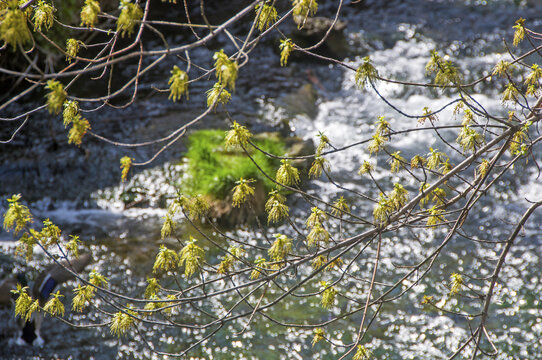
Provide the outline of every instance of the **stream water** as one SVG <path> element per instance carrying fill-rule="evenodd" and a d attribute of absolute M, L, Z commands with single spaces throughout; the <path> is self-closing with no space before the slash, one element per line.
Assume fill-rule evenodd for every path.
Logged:
<path fill-rule="evenodd" d="M 183 175 L 178 156 L 184 149 L 182 142 L 169 149 L 151 166 L 135 174 L 129 184 L 118 184 L 118 158 L 126 154 L 144 160 L 157 149 L 136 149 L 132 154 L 91 140 L 78 151 L 61 142 L 57 147 L 48 139 L 35 139 L 31 133 L 41 126 L 37 122 L 21 133 L 21 140 L 8 149 L 0 149 L 0 191 L 4 197 L 11 193 L 23 193 L 38 218 L 50 218 L 67 233 L 79 234 L 98 259 L 93 266 L 110 279 L 110 287 L 140 295 L 160 244 L 160 229 L 166 196 L 174 193 L 176 179 Z M 524 16 L 532 29 L 540 29 L 542 6 L 534 2 L 522 7 L 511 1 L 368 1 L 365 6 L 345 6 L 344 15 L 348 48 L 347 63 L 357 67 L 367 54 L 383 76 L 426 82 L 424 67 L 433 48 L 449 55 L 467 80 L 487 74 L 499 60 L 508 58 L 501 39 L 511 41 L 513 21 Z M 255 61 L 241 73 L 230 110 L 235 119 L 251 123 L 254 131 L 267 130 L 288 119 L 297 136 L 313 139 L 322 130 L 337 148 L 366 138 L 374 132 L 374 119 L 384 114 L 395 131 L 411 127 L 416 120 L 406 119 L 383 102 L 373 91 L 359 92 L 354 83 L 353 74 L 335 66 L 296 59 L 286 68 L 280 68 L 271 40 L 251 54 Z M 435 295 L 445 293 L 450 274 L 459 271 L 487 275 L 498 248 L 458 240 L 451 243 L 431 275 L 393 305 L 385 305 L 366 343 L 377 359 L 446 359 L 469 334 L 466 319 L 426 309 L 419 303 L 424 294 Z M 526 225 L 503 270 L 488 326 L 499 350 L 497 359 L 542 359 L 542 284 L 539 277 L 542 269 L 541 213 L 535 213 Z M 9 310 L 0 310 L 0 358 L 23 358 L 136 359 L 159 358 L 146 347 L 138 334 L 118 340 L 107 328 L 75 329 L 47 317 L 42 331 L 48 344 L 41 350 L 8 345 L 7 333 L 11 327 Z M 333 359 L 344 350 L 321 343 L 311 347 L 311 331 L 289 330 L 256 320 L 242 335 L 234 335 L 245 323 L 233 323 L 192 353 L 193 358 L 238 359 Z M 151 132 L 159 136 L 200 112 L 206 83 L 191 89 L 191 103 L 170 104 L 165 97 L 145 95 L 173 65 L 166 62 L 142 84 L 142 101 L 124 111 L 107 110 L 89 115 L 94 131 L 128 141 L 140 141 Z M 528 200 L 540 200 L 542 187 L 534 161 L 515 167 L 482 202 L 463 227 L 483 239 L 505 239 L 511 232 L 508 220 L 517 220 L 529 206 Z M 391 279 L 405 271 L 394 266 L 397 260 L 414 263 L 436 246 L 442 234 L 433 232 L 395 233 L 383 239 L 381 268 Z M 332 176 L 344 186 L 376 197 L 379 190 L 356 174 L 360 164 L 370 156 L 363 145 L 329 156 Z M 447 94 L 425 92 L 390 84 L 378 84 L 378 89 L 393 105 L 408 113 L 419 114 L 425 106 L 436 110 L 452 100 Z M 328 315 L 315 299 L 282 303 L 269 313 L 285 321 L 324 320 Z M 180 351 L 201 333 L 147 326 L 141 329 L 161 351 Z M 392 152 L 400 148 L 405 159 L 441 144 L 436 136 L 422 136 L 418 132 L 393 138 Z M 354 213 L 372 214 L 373 205 L 339 192 L 323 180 L 313 180 L 307 190 L 331 201 L 344 194 L 351 201 Z M 359 324 L 359 315 L 329 328 L 326 335 L 338 344 L 351 342 Z M 481 83 L 474 96 L 487 110 L 501 113 L 500 90 Z M 146 194 L 136 208 L 124 210 L 123 193 L 128 187 Z M 363 276 L 370 273 L 374 249 L 367 249 L 367 258 L 353 264 L 352 271 Z M 316 102 L 299 90 L 310 83 L 305 70 L 309 68 L 322 86 L 315 86 Z M 407 176 L 376 172 L 374 177 L 384 183 L 409 182 Z M 365 294 L 367 285 L 351 280 L 344 285 L 350 295 Z M 290 199 L 292 215 L 305 217 L 307 205 L 296 199 Z M 226 121 L 217 112 L 199 127 L 225 127 Z M 4 231 L 0 235 L 2 250 L 12 254 L 15 241 Z M 259 241 L 259 236 L 244 228 L 232 231 L 233 236 Z M 202 49 L 190 54 L 195 61 L 208 62 L 212 52 Z M 100 321 L 99 315 L 72 315 L 73 322 Z M 27 267 L 7 260 L 1 264 L 4 272 Z M 452 123 L 451 107 L 439 114 L 441 124 Z M 468 308 L 453 297 L 447 304 L 457 310 Z M 331 17 L 334 6 L 327 1 L 320 10 Z M 344 228 L 345 236 L 361 232 L 361 227 Z M 231 50 L 225 37 L 214 46 Z M 179 316 L 188 320 L 193 314 L 184 308 Z M 455 134 L 443 132 L 441 136 L 455 140 Z M 189 226 L 181 225 L 181 232 L 192 233 Z M 56 128 L 57 137 L 64 137 L 61 127 Z M 315 290 L 314 283 L 300 290 Z M 340 300 L 334 314 L 343 310 Z M 70 300 L 70 288 L 62 290 Z M 40 255 L 30 266 L 38 266 Z M 540 161 L 542 151 L 533 154 Z M 121 125 L 133 118 L 131 125 Z M 383 157 L 378 164 L 385 168 Z"/>

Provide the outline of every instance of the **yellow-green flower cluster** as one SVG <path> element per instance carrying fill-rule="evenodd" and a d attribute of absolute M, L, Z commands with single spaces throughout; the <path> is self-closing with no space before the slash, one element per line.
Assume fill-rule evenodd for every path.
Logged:
<path fill-rule="evenodd" d="M 7 9 L 1 10 L 0 13 L 0 39 L 7 44 L 11 45 L 14 51 L 19 45 L 23 45 L 31 40 L 31 33 L 27 25 L 27 20 L 24 12 L 19 9 L 17 0 L 13 0 L 8 3 Z"/>
<path fill-rule="evenodd" d="M 480 174 L 481 177 L 485 177 L 490 167 L 490 164 L 488 160 L 484 159 L 483 159 L 477 169 Z"/>
<path fill-rule="evenodd" d="M 279 262 L 283 261 L 291 250 L 292 248 L 292 239 L 282 234 L 278 233 L 274 234 L 275 240 L 267 252 L 272 260 Z"/>
<path fill-rule="evenodd" d="M 497 75 L 503 77 L 507 75 L 510 70 L 514 69 L 514 65 L 510 63 L 511 62 L 505 60 L 501 60 L 495 66 L 492 72 L 492 75 L 495 76 Z"/>
<path fill-rule="evenodd" d="M 314 15 L 317 11 L 318 5 L 316 0 L 292 0 L 293 12 L 294 19 L 298 25 L 298 27 L 302 27 L 305 20 L 309 16 Z"/>
<path fill-rule="evenodd" d="M 313 339 L 311 343 L 314 348 L 314 346 L 315 344 L 324 339 L 324 335 L 325 333 L 324 329 L 320 328 L 315 328 L 313 331 L 314 334 Z"/>
<path fill-rule="evenodd" d="M 209 210 L 210 206 L 206 200 L 203 195 L 199 195 L 189 198 L 182 195 L 177 199 L 176 199 L 173 205 L 174 208 L 181 207 L 188 212 L 188 217 L 193 221 L 201 219 Z"/>
<path fill-rule="evenodd" d="M 400 155 L 401 151 L 396 151 L 391 154 L 390 157 L 389 161 L 391 165 L 391 173 L 396 173 L 400 171 L 403 167 L 403 163 L 406 163 L 406 159 L 404 158 Z"/>
<path fill-rule="evenodd" d="M 431 170 L 436 170 L 444 163 L 448 160 L 448 158 L 445 153 L 440 152 L 436 149 L 430 148 L 430 152 L 427 156 L 427 167 Z"/>
<path fill-rule="evenodd" d="M 300 181 L 299 172 L 297 168 L 293 167 L 288 159 L 281 160 L 282 165 L 279 168 L 276 173 L 276 177 L 275 178 L 277 182 L 286 186 L 297 185 Z"/>
<path fill-rule="evenodd" d="M 317 178 L 321 176 L 323 171 L 329 171 L 329 162 L 324 158 L 320 156 L 316 156 L 315 159 L 312 164 L 308 174 L 310 178 Z"/>
<path fill-rule="evenodd" d="M 85 45 L 82 41 L 75 39 L 71 38 L 66 40 L 66 54 L 67 52 L 66 60 L 71 63 L 71 62 L 77 55 L 79 51 L 81 45 Z"/>
<path fill-rule="evenodd" d="M 204 259 L 204 250 L 196 244 L 196 239 L 190 236 L 190 239 L 185 246 L 181 249 L 180 253 L 179 266 L 183 266 L 184 264 L 185 269 L 184 273 L 187 278 L 192 276 L 201 266 Z"/>
<path fill-rule="evenodd" d="M 231 127 L 231 130 L 227 131 L 225 137 L 225 148 L 245 147 L 252 136 L 251 132 L 244 126 L 241 125 L 234 121 Z"/>
<path fill-rule="evenodd" d="M 65 246 L 67 251 L 75 258 L 79 258 L 79 247 L 80 241 L 79 236 L 75 235 L 70 235 L 70 239 L 66 244 Z"/>
<path fill-rule="evenodd" d="M 27 291 L 28 287 L 23 287 L 19 284 L 17 284 L 17 289 L 12 291 L 12 293 L 18 296 L 15 302 L 15 316 L 18 316 L 25 321 L 29 321 L 31 317 L 34 312 L 39 311 L 39 300 L 34 300 L 28 295 Z"/>
<path fill-rule="evenodd" d="M 380 197 L 378 202 L 373 210 L 373 215 L 376 225 L 384 225 L 388 220 L 389 215 L 392 213 L 393 209 L 390 203 L 388 198 L 382 193 L 380 193 Z"/>
<path fill-rule="evenodd" d="M 153 267 L 153 272 L 157 272 L 161 270 L 166 272 L 172 270 L 176 269 L 179 261 L 179 257 L 177 253 L 173 250 L 167 248 L 163 245 L 160 245 L 159 251 L 156 257 Z"/>
<path fill-rule="evenodd" d="M 365 88 L 372 83 L 373 85 L 377 81 L 378 77 L 378 72 L 372 64 L 371 64 L 369 55 L 362 59 L 362 63 L 357 69 L 355 75 L 355 82 L 360 89 L 364 89 Z"/>
<path fill-rule="evenodd" d="M 166 237 L 170 236 L 173 231 L 174 231 L 176 227 L 176 223 L 174 222 L 172 218 L 172 214 L 168 212 L 164 217 L 164 222 L 161 228 L 161 239 L 165 239 Z"/>
<path fill-rule="evenodd" d="M 522 152 L 522 148 L 524 148 L 525 144 L 524 144 L 528 137 L 527 135 L 528 133 L 529 128 L 532 123 L 531 122 L 527 122 L 524 126 L 522 126 L 519 130 L 515 132 L 510 142 L 509 148 L 508 149 L 513 156 L 518 155 Z"/>
<path fill-rule="evenodd" d="M 368 173 L 369 173 L 374 170 L 374 165 L 369 162 L 365 160 L 360 167 L 358 171 L 358 174 L 361 175 Z"/>
<path fill-rule="evenodd" d="M 125 156 L 120 159 L 121 176 L 121 180 L 124 182 L 127 178 L 127 177 L 132 165 L 133 159 L 127 156 Z"/>
<path fill-rule="evenodd" d="M 64 88 L 63 84 L 56 80 L 48 80 L 45 88 L 50 91 L 46 94 L 48 111 L 52 114 L 58 114 L 62 109 L 62 107 L 66 99 L 67 94 Z"/>
<path fill-rule="evenodd" d="M 518 99 L 519 92 L 517 88 L 513 83 L 509 83 L 503 92 L 502 97 L 502 104 L 504 105 L 508 103 L 513 103 L 517 102 L 517 97 Z"/>
<path fill-rule="evenodd" d="M 63 123 L 65 127 L 72 123 L 74 118 L 79 114 L 79 106 L 77 101 L 73 100 L 69 100 L 65 102 L 64 101 L 63 108 L 64 106 L 63 115 Z"/>
<path fill-rule="evenodd" d="M 286 198 L 279 193 L 278 190 L 274 190 L 269 193 L 269 197 L 265 205 L 265 209 L 268 214 L 268 223 L 276 223 L 289 216 L 289 209 L 287 205 L 285 205 Z"/>
<path fill-rule="evenodd" d="M 242 204 L 246 202 L 248 196 L 254 196 L 254 187 L 252 187 L 248 184 L 255 182 L 255 179 L 247 179 L 239 178 L 241 179 L 235 183 L 237 184 L 232 190 L 233 194 L 232 199 L 232 204 L 234 207 L 238 207 Z"/>
<path fill-rule="evenodd" d="M 82 139 L 86 133 L 90 129 L 90 125 L 87 119 L 83 118 L 80 114 L 78 103 L 79 102 L 70 100 L 64 102 L 63 121 L 65 127 L 72 123 L 72 127 L 69 132 L 68 137 L 69 143 L 73 143 L 79 146 L 82 143 Z"/>
<path fill-rule="evenodd" d="M 380 116 L 378 119 L 375 133 L 372 137 L 372 139 L 369 143 L 368 150 L 370 154 L 377 153 L 384 148 L 386 144 L 389 140 L 389 136 L 391 129 L 389 122 L 385 118 L 384 116 Z"/>
<path fill-rule="evenodd" d="M 428 107 L 424 107 L 423 110 L 423 114 L 421 118 L 418 121 L 419 124 L 423 124 L 428 120 L 432 123 L 433 123 L 439 120 L 438 119 L 437 115 L 432 112 Z"/>
<path fill-rule="evenodd" d="M 213 85 L 213 87 L 206 92 L 207 96 L 207 106 L 215 108 L 219 104 L 224 105 L 228 103 L 231 98 L 231 94 L 218 82 Z"/>
<path fill-rule="evenodd" d="M 443 215 L 445 211 L 444 209 L 437 209 L 438 205 L 434 205 L 431 209 L 428 210 L 429 217 L 427 219 L 427 226 L 431 227 L 435 227 L 441 223 L 445 221 L 445 217 Z"/>
<path fill-rule="evenodd" d="M 13 229 L 15 234 L 16 234 L 23 230 L 32 220 L 32 216 L 27 206 L 20 204 L 21 194 L 16 194 L 7 200 L 9 204 L 9 208 L 4 214 L 3 228 L 7 231 Z"/>
<path fill-rule="evenodd" d="M 157 279 L 155 278 L 148 278 L 147 281 L 148 284 L 145 290 L 144 297 L 148 299 L 150 299 L 152 296 L 156 296 L 157 292 L 159 288 L 159 284 Z"/>
<path fill-rule="evenodd" d="M 316 155 L 321 155 L 324 150 L 330 146 L 330 141 L 328 137 L 322 132 L 320 132 L 316 135 L 320 138 L 319 144 L 316 150 Z"/>
<path fill-rule="evenodd" d="M 134 317 L 138 315 L 132 310 L 123 310 L 125 311 L 120 311 L 115 314 L 110 324 L 110 329 L 112 334 L 119 336 L 123 335 L 133 326 L 135 322 L 135 318 Z"/>
<path fill-rule="evenodd" d="M 64 296 L 60 294 L 60 291 L 55 292 L 53 296 L 44 306 L 43 310 L 53 316 L 63 316 L 65 312 L 65 309 L 63 304 L 60 299 L 60 298 Z"/>
<path fill-rule="evenodd" d="M 418 154 L 416 154 L 416 155 L 412 157 L 410 164 L 412 169 L 423 167 L 426 163 L 426 159 L 420 155 Z"/>
<path fill-rule="evenodd" d="M 478 147 L 484 143 L 484 137 L 467 125 L 464 125 L 461 131 L 456 140 L 463 149 L 465 151 L 471 151 L 475 152 Z"/>
<path fill-rule="evenodd" d="M 130 0 L 121 0 L 120 6 L 121 12 L 118 18 L 117 23 L 117 30 L 123 38 L 127 33 L 129 37 L 133 32 L 135 27 L 138 22 L 143 16 L 143 11 L 139 5 L 130 2 Z"/>
<path fill-rule="evenodd" d="M 34 31 L 41 31 L 43 25 L 46 30 L 50 29 L 53 24 L 54 19 L 53 12 L 57 10 L 50 4 L 44 1 L 39 0 L 35 9 L 33 18 L 34 26 Z"/>
<path fill-rule="evenodd" d="M 225 255 L 223 261 L 219 265 L 218 270 L 217 268 L 217 273 L 221 274 L 225 274 L 231 271 L 236 261 L 237 261 L 246 255 L 246 251 L 240 247 L 231 246 L 228 250 L 229 254 Z"/>
<path fill-rule="evenodd" d="M 427 74 L 436 73 L 435 78 L 435 84 L 445 87 L 452 85 L 456 85 L 459 81 L 459 75 L 455 67 L 451 61 L 443 59 L 436 51 L 431 51 L 431 57 L 425 68 Z"/>
<path fill-rule="evenodd" d="M 369 360 L 371 359 L 373 355 L 371 351 L 366 348 L 365 346 L 359 345 L 358 346 L 355 355 L 353 356 L 353 360 Z"/>
<path fill-rule="evenodd" d="M 275 23 L 278 17 L 277 11 L 275 7 L 267 3 L 262 4 L 258 4 L 255 9 L 257 16 L 256 23 L 259 30 L 262 31 L 267 28 L 274 23 Z"/>
<path fill-rule="evenodd" d="M 513 45 L 516 46 L 524 39 L 525 33 L 525 26 L 524 28 L 525 19 L 521 18 L 519 18 L 515 23 L 513 27 L 515 30 L 513 42 Z"/>
<path fill-rule="evenodd" d="M 328 242 L 330 237 L 329 233 L 323 226 L 323 222 L 328 218 L 324 211 L 321 210 L 316 207 L 311 208 L 311 213 L 306 222 L 306 227 L 311 229 L 307 237 L 307 242 L 308 246 L 316 245 L 322 242 Z"/>
<path fill-rule="evenodd" d="M 215 52 L 213 58 L 215 61 L 215 71 L 218 83 L 231 90 L 235 90 L 235 82 L 237 78 L 238 72 L 238 65 L 236 61 L 230 60 L 228 56 L 224 52 L 222 48 L 219 52 Z"/>
<path fill-rule="evenodd" d="M 461 274 L 456 273 L 452 273 L 450 277 L 451 282 L 450 283 L 450 290 L 449 295 L 452 296 L 458 293 L 461 289 L 464 283 L 464 280 Z"/>
<path fill-rule="evenodd" d="M 46 248 L 52 245 L 56 245 L 60 239 L 61 234 L 61 230 L 54 224 L 48 219 L 43 220 L 43 227 L 40 232 L 33 230 L 35 229 L 30 229 L 30 234 L 45 248 Z"/>
<path fill-rule="evenodd" d="M 328 309 L 329 309 L 334 306 L 337 294 L 338 294 L 337 290 L 333 287 L 328 285 L 326 281 L 321 281 L 320 284 L 322 292 L 321 304 L 323 308 Z"/>
<path fill-rule="evenodd" d="M 292 40 L 288 38 L 289 39 L 282 39 L 281 38 L 279 47 L 281 51 L 280 56 L 281 54 L 280 61 L 280 65 L 283 67 L 287 65 L 288 59 L 294 47 Z"/>
<path fill-rule="evenodd" d="M 78 285 L 74 291 L 75 295 L 72 300 L 72 310 L 77 312 L 81 312 L 90 302 L 93 297 L 94 297 L 95 289 L 93 286 L 89 285 L 84 286 Z"/>
<path fill-rule="evenodd" d="M 90 284 L 95 286 L 96 287 L 106 287 L 108 283 L 108 282 L 105 276 L 101 274 L 95 269 L 89 274 L 89 282 Z"/>
<path fill-rule="evenodd" d="M 171 76 L 167 84 L 170 85 L 170 94 L 168 98 L 173 100 L 175 103 L 179 99 L 181 99 L 182 95 L 186 94 L 188 99 L 188 86 L 189 78 L 187 73 L 179 68 L 176 64 L 171 71 Z"/>
<path fill-rule="evenodd" d="M 388 205 L 390 206 L 392 210 L 398 210 L 402 208 L 407 202 L 409 198 L 409 196 L 408 192 L 401 184 L 395 183 L 394 186 L 393 190 L 390 192 L 389 197 Z"/>
<path fill-rule="evenodd" d="M 85 1 L 80 14 L 81 22 L 81 26 L 86 26 L 90 28 L 94 27 L 98 21 L 98 13 L 101 11 L 99 3 L 97 0 L 85 0 Z"/>
<path fill-rule="evenodd" d="M 83 118 L 78 114 L 72 121 L 73 125 L 69 132 L 68 137 L 68 143 L 72 143 L 78 146 L 82 143 L 82 139 L 86 133 L 91 127 L 87 119 Z"/>
<path fill-rule="evenodd" d="M 349 213 L 350 210 L 346 200 L 345 200 L 343 196 L 340 196 L 340 198 L 336 200 L 333 204 L 333 208 L 330 213 L 334 216 L 341 218 L 344 214 Z"/>
<path fill-rule="evenodd" d="M 250 279 L 254 280 L 259 278 L 261 274 L 265 273 L 265 269 L 268 265 L 268 263 L 266 259 L 261 257 L 258 257 L 254 262 L 256 269 L 252 270 L 251 274 L 250 275 Z"/>
<path fill-rule="evenodd" d="M 525 85 L 533 86 L 537 86 L 538 85 L 538 81 L 542 78 L 542 68 L 540 68 L 537 64 L 533 64 L 531 67 L 531 71 L 527 77 L 525 81 Z"/>

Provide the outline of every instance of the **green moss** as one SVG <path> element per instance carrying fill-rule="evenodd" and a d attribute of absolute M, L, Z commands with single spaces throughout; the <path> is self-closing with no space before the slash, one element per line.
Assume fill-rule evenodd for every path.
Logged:
<path fill-rule="evenodd" d="M 240 178 L 259 180 L 264 185 L 266 192 L 270 191 L 274 183 L 263 175 L 248 157 L 240 150 L 225 150 L 224 146 L 225 130 L 199 130 L 190 135 L 188 139 L 188 150 L 186 156 L 189 165 L 188 170 L 190 178 L 182 184 L 183 191 L 192 195 L 199 194 L 208 194 L 223 200 L 230 192 Z M 278 159 L 271 158 L 249 146 L 247 149 L 252 157 L 264 172 L 273 177 L 280 164 Z M 256 145 L 267 152 L 276 155 L 283 155 L 285 151 L 285 143 L 276 136 L 269 136 L 268 138 L 254 139 Z"/>

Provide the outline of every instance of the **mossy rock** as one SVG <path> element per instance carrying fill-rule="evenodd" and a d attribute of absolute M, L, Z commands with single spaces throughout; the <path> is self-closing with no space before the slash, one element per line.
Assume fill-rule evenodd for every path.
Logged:
<path fill-rule="evenodd" d="M 240 149 L 224 149 L 225 130 L 200 130 L 191 134 L 188 139 L 188 150 L 186 154 L 187 164 L 187 177 L 180 185 L 182 192 L 191 195 L 204 195 L 211 206 L 209 216 L 214 219 L 222 226 L 230 228 L 243 224 L 253 222 L 256 218 L 264 215 L 264 207 L 268 192 L 275 188 L 275 183 L 261 172 L 261 168 L 269 177 L 274 179 L 276 171 L 280 165 L 280 159 L 269 157 L 248 145 L 247 150 L 258 166 Z M 301 156 L 315 153 L 312 141 L 305 141 L 297 137 L 283 137 L 277 132 L 259 133 L 253 137 L 253 142 L 264 151 L 277 156 Z M 255 189 L 253 197 L 246 203 L 237 208 L 232 206 L 232 190 L 240 178 L 256 180 L 252 185 Z M 305 178 L 310 164 L 310 160 L 294 160 L 293 165 L 297 167 Z"/>

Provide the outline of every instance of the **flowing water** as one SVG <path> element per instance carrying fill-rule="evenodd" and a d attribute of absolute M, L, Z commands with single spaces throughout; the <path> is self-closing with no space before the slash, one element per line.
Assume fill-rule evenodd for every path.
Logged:
<path fill-rule="evenodd" d="M 93 266 L 110 279 L 110 286 L 127 294 L 140 296 L 158 249 L 163 208 L 184 170 L 177 155 L 185 148 L 181 144 L 169 151 L 152 167 L 135 174 L 128 184 L 116 184 L 119 149 L 101 150 L 92 141 L 87 148 L 93 163 L 79 164 L 103 175 L 82 179 L 80 168 L 52 172 L 49 161 L 37 175 L 37 179 L 54 178 L 56 183 L 25 180 L 24 184 L 33 195 L 32 207 L 39 217 L 49 217 L 67 233 L 78 233 L 97 256 Z M 541 23 L 532 17 L 542 10 L 541 5 L 517 6 L 511 1 L 391 1 L 384 4 L 375 1 L 363 6 L 346 6 L 348 56 L 345 61 L 356 68 L 367 54 L 383 76 L 420 82 L 427 81 L 424 68 L 432 48 L 447 53 L 458 66 L 464 79 L 473 79 L 488 73 L 499 60 L 508 58 L 502 43 L 503 36 L 510 42 L 513 22 L 522 15 L 535 30 Z M 232 106 L 232 115 L 241 121 L 252 120 L 254 130 L 266 130 L 288 118 L 297 136 L 314 139 L 318 131 L 323 131 L 337 148 L 366 139 L 373 133 L 376 117 L 385 115 L 394 130 L 412 128 L 417 120 L 404 117 L 384 102 L 372 91 L 361 92 L 355 86 L 352 73 L 337 67 L 298 59 L 285 69 L 279 68 L 270 44 L 264 44 L 253 57 L 258 63 L 241 74 Z M 474 311 L 468 299 L 444 297 L 451 272 L 463 272 L 487 277 L 500 248 L 459 239 L 452 241 L 438 260 L 433 272 L 398 301 L 384 306 L 365 343 L 378 359 L 445 359 L 469 336 L 469 323 L 465 318 L 425 308 L 419 303 L 424 295 L 432 295 L 456 311 Z M 535 213 L 523 230 L 503 270 L 488 325 L 499 352 L 496 359 L 542 359 L 541 249 L 540 233 L 542 215 Z M 258 318 L 240 335 L 244 322 L 232 323 L 191 354 L 196 357 L 223 359 L 333 359 L 345 349 L 320 342 L 311 348 L 312 331 L 280 328 Z M 117 340 L 106 327 L 94 329 L 75 329 L 47 318 L 43 329 L 48 344 L 41 350 L 9 346 L 6 337 L 0 339 L 0 357 L 13 358 L 34 356 L 82 359 L 157 358 L 146 346 L 139 334 Z M 465 231 L 486 240 L 505 240 L 511 231 L 510 221 L 517 221 L 532 201 L 540 200 L 542 188 L 534 161 L 516 166 L 481 202 L 464 227 Z M 383 238 L 381 272 L 390 276 L 377 281 L 390 283 L 406 272 L 394 264 L 414 264 L 441 242 L 442 232 L 412 231 L 386 234 Z M 141 139 L 152 129 L 162 133 L 197 113 L 196 105 L 171 105 L 162 97 L 140 102 L 148 115 L 128 128 L 123 128 L 118 138 Z M 376 198 L 379 190 L 357 173 L 360 163 L 370 158 L 365 144 L 329 156 L 332 177 L 343 186 Z M 396 85 L 379 83 L 376 89 L 395 107 L 409 114 L 420 114 L 424 106 L 437 110 L 454 100 L 451 93 L 428 92 Z M 330 313 L 321 309 L 318 299 L 283 302 L 267 314 L 286 322 L 325 321 Z M 162 351 L 181 351 L 203 333 L 143 325 L 140 330 Z M 429 148 L 443 148 L 442 142 L 431 132 L 415 132 L 393 137 L 390 151 L 401 150 L 404 158 L 427 153 Z M 373 204 L 360 200 L 320 179 L 308 184 L 308 192 L 332 201 L 343 194 L 351 203 L 353 212 L 365 216 L 372 213 Z M 350 343 L 359 326 L 360 313 L 347 320 L 330 326 L 325 334 L 337 344 Z M 479 84 L 474 98 L 490 112 L 503 114 L 499 89 L 490 84 Z M 370 278 L 375 247 L 371 245 L 361 258 L 353 262 L 350 271 L 360 277 Z M 310 68 L 321 86 L 315 85 L 318 96 L 317 102 L 296 97 L 307 83 L 305 68 Z M 366 298 L 367 284 L 348 278 L 343 285 L 346 296 Z M 408 176 L 377 170 L 374 177 L 387 187 L 395 181 L 410 186 Z M 257 243 L 264 241 L 262 235 L 243 228 L 230 234 Z M 112 111 L 100 114 L 107 121 L 92 128 L 110 131 L 117 126 L 112 119 L 119 114 Z M 293 216 L 305 217 L 308 205 L 295 198 L 290 200 Z M 439 125 L 455 123 L 450 106 L 439 114 Z M 100 315 L 71 315 L 74 322 L 101 321 Z M 13 243 L 8 234 L 1 232 L 3 250 L 13 252 Z M 5 158 L 2 170 L 17 173 L 24 163 L 19 160 L 12 167 Z M 219 115 L 214 115 L 204 126 L 225 126 Z M 336 315 L 349 309 L 342 299 L 330 312 Z M 345 227 L 343 237 L 364 231 L 362 226 Z M 178 316 L 185 321 L 195 316 L 190 309 L 181 309 Z M 203 88 L 192 89 L 191 100 L 196 104 L 204 100 L 196 93 Z M 310 283 L 299 290 L 304 293 L 318 290 L 318 284 Z M 58 159 L 70 165 L 84 153 Z M 185 236 L 195 231 L 183 223 L 179 231 Z M 2 192 L 19 192 L 12 180 Z M 377 164 L 381 170 L 389 168 L 384 157 L 379 157 Z M 77 196 L 77 183 L 88 185 L 82 196 Z M 440 134 L 453 142 L 457 134 L 444 131 Z M 148 157 L 152 150 L 138 150 L 135 156 Z M 123 211 L 127 195 L 135 207 Z M 194 59 L 209 57 L 209 52 L 191 54 Z M 221 304 L 209 303 L 207 308 L 216 310 Z M 207 255 L 216 257 L 217 252 L 209 247 Z M 322 8 L 331 15 L 332 6 L 328 4 Z M 3 319 L 10 316 L 7 310 L 0 313 Z M 460 156 L 452 156 L 453 164 L 461 160 Z M 64 291 L 69 301 L 71 293 L 67 287 Z M 167 71 L 172 64 L 164 64 L 162 71 Z M 112 164 L 99 165 L 105 158 Z M 534 155 L 538 161 L 541 157 L 539 150 Z M 138 109 L 124 116 L 129 119 Z M 25 265 L 11 264 L 19 269 Z M 275 231 L 289 231 L 280 227 Z"/>

